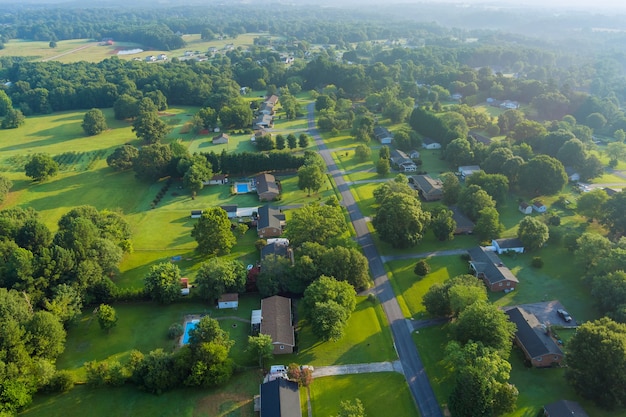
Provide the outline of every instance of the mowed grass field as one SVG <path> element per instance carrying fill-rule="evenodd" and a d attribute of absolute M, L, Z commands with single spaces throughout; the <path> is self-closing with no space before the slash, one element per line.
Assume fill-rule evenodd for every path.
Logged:
<path fill-rule="evenodd" d="M 226 46 L 232 43 L 233 47 L 253 45 L 254 38 L 264 34 L 257 33 L 239 34 L 238 38 L 206 41 L 201 39 L 200 34 L 193 34 L 183 35 L 183 39 L 187 45 L 179 49 L 168 51 L 148 49 L 137 43 L 115 41 L 113 45 L 100 45 L 98 41 L 90 39 L 80 39 L 57 41 L 57 48 L 50 48 L 48 41 L 32 41 L 17 39 L 13 39 L 6 43 L 4 49 L 0 51 L 0 56 L 19 56 L 32 57 L 38 60 L 54 60 L 64 63 L 68 63 L 81 61 L 98 62 L 113 56 L 126 60 L 137 58 L 144 60 L 146 56 L 153 55 L 166 54 L 169 59 L 184 56 L 184 52 L 190 50 L 205 53 L 211 48 L 216 48 L 222 52 Z M 138 49 L 144 49 L 144 52 L 133 54 L 116 54 L 120 50 Z M 160 63 L 156 62 L 149 65 L 157 65 Z"/>
<path fill-rule="evenodd" d="M 419 415 L 403 375 L 396 373 L 374 373 L 372 374 L 349 375 L 326 377 L 315 379 L 310 386 L 312 409 L 313 416 L 334 416 L 338 414 L 341 401 L 354 401 L 357 397 L 362 402 L 367 416 L 415 417 Z"/>

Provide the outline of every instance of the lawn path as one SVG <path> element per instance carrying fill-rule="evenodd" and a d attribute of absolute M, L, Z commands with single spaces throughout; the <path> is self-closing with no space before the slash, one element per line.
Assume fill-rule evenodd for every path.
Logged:
<path fill-rule="evenodd" d="M 392 362 L 382 362 L 357 364 L 341 365 L 316 367 L 313 372 L 313 377 L 318 378 L 328 376 L 332 376 L 354 374 L 372 373 L 381 372 L 397 372 L 403 374 L 402 366 L 399 360 Z"/>
<path fill-rule="evenodd" d="M 88 44 L 57 55 L 50 57 L 41 59 L 41 62 L 52 61 L 50 60 L 55 60 L 63 56 L 78 52 L 87 48 L 97 45 L 97 42 L 93 42 Z"/>
<path fill-rule="evenodd" d="M 314 103 L 307 105 L 309 133 L 314 139 L 321 155 L 335 181 L 336 186 L 342 197 L 342 204 L 347 210 L 355 229 L 357 241 L 363 249 L 363 253 L 367 257 L 375 284 L 372 292 L 376 294 L 382 305 L 393 335 L 394 345 L 399 358 L 411 393 L 422 417 L 442 417 L 443 413 L 435 395 L 412 337 L 411 332 L 400 307 L 369 229 L 366 221 L 357 204 L 343 176 L 315 126 Z"/>

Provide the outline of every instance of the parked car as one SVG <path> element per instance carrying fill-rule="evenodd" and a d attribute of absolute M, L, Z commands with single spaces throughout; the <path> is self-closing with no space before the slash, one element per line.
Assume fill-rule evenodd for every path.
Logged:
<path fill-rule="evenodd" d="M 557 312 L 557 313 L 565 322 L 569 322 L 572 321 L 572 317 L 571 316 L 566 310 L 562 309 L 558 309 Z"/>

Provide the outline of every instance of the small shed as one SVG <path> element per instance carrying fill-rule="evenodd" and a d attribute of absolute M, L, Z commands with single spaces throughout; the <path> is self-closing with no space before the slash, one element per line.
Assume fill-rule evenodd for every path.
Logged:
<path fill-rule="evenodd" d="M 532 206 L 532 210 L 537 212 L 540 213 L 544 213 L 547 211 L 547 207 L 540 201 L 535 201 Z"/>
<path fill-rule="evenodd" d="M 236 293 L 226 293 L 221 296 L 218 300 L 218 309 L 226 309 L 230 308 L 237 309 L 238 307 L 238 294 Z"/>
<path fill-rule="evenodd" d="M 189 295 L 190 290 L 189 285 L 189 279 L 185 277 L 180 279 L 181 293 L 181 295 Z"/>
<path fill-rule="evenodd" d="M 518 207 L 518 210 L 522 213 L 527 215 L 532 213 L 533 209 L 529 204 L 525 202 L 521 202 Z"/>
<path fill-rule="evenodd" d="M 212 143 L 215 144 L 227 144 L 229 141 L 229 135 L 225 133 L 220 133 L 220 134 L 214 137 L 213 136 Z"/>
<path fill-rule="evenodd" d="M 203 213 L 203 210 L 191 210 L 191 218 L 196 219 L 201 217 Z"/>

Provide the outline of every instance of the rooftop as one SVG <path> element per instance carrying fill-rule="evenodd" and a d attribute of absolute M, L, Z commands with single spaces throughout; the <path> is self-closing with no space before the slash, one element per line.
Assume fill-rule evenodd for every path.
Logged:
<path fill-rule="evenodd" d="M 543 355 L 552 353 L 562 355 L 563 353 L 552 337 L 548 334 L 546 328 L 539 321 L 535 315 L 528 312 L 520 307 L 513 307 L 505 312 L 509 318 L 517 327 L 516 334 L 520 342 L 531 358 L 539 357 Z"/>

